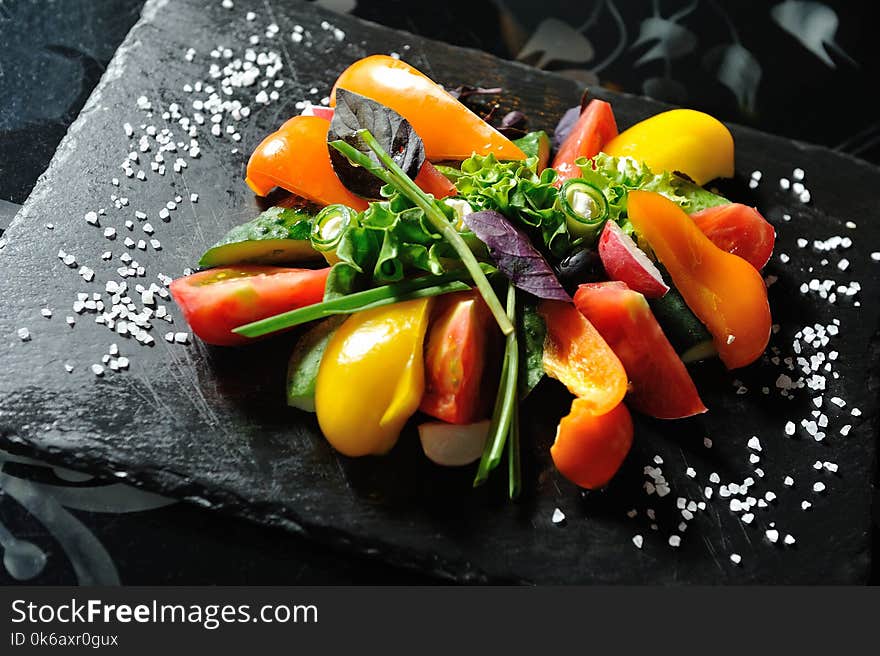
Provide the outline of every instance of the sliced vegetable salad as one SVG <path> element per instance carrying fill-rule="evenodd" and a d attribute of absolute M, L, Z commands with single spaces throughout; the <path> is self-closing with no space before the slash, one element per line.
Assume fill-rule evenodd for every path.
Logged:
<path fill-rule="evenodd" d="M 245 182 L 261 197 L 279 186 L 294 196 L 224 236 L 199 259 L 203 271 L 175 280 L 170 289 L 195 334 L 210 345 L 240 345 L 299 326 L 288 366 L 286 398 L 290 406 L 314 413 L 329 444 L 346 456 L 382 455 L 394 447 L 405 425 L 416 415 L 424 455 L 441 466 L 476 465 L 474 485 L 482 484 L 506 459 L 511 499 L 520 492 L 519 405 L 546 376 L 557 379 L 572 395 L 571 413 L 561 419 L 550 454 L 560 473 L 579 487 L 593 489 L 607 485 L 626 457 L 634 436 L 631 410 L 661 419 L 677 419 L 707 412 L 685 363 L 717 356 L 730 369 L 746 366 L 761 356 L 770 338 L 771 317 L 761 270 L 773 251 L 775 231 L 754 208 L 733 203 L 699 185 L 734 172 L 734 143 L 726 127 L 708 114 L 682 109 L 660 113 L 620 132 L 611 104 L 595 98 L 565 113 L 553 135 L 521 129 L 525 116 L 504 117 L 498 130 L 452 94 L 404 61 L 376 54 L 354 63 L 336 80 L 329 108 L 313 107 L 290 119 L 254 149 Z"/>

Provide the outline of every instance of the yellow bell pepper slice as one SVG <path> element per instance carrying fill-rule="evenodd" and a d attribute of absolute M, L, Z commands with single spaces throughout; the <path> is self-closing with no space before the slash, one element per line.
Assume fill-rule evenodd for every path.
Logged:
<path fill-rule="evenodd" d="M 677 171 L 685 174 L 701 186 L 715 178 L 728 178 L 734 175 L 734 145 L 732 136 L 729 131 L 720 121 L 705 113 L 688 109 L 676 109 L 661 113 L 639 122 L 612 139 L 603 149 L 606 154 L 618 157 L 628 156 L 645 163 L 655 172 L 666 171 Z"/>
<path fill-rule="evenodd" d="M 423 342 L 430 316 L 431 299 L 420 299 L 386 306 L 354 314 L 343 323 L 328 343 L 318 372 L 315 394 L 315 403 L 318 422 L 325 437 L 336 450 L 347 456 L 379 455 L 386 453 L 394 446 L 405 423 L 418 408 L 424 392 Z"/>

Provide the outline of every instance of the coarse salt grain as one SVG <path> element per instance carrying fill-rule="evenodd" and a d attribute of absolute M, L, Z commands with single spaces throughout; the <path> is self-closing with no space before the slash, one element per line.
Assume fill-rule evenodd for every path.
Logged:
<path fill-rule="evenodd" d="M 632 541 L 634 545 L 636 548 L 641 549 L 643 545 L 643 536 L 639 534 L 633 536 Z"/>
<path fill-rule="evenodd" d="M 552 522 L 557 525 L 565 521 L 565 515 L 559 508 L 555 508 L 551 520 Z"/>

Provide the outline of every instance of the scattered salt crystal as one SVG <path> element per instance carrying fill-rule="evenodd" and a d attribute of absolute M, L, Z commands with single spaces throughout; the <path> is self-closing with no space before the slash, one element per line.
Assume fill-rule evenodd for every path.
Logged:
<path fill-rule="evenodd" d="M 565 515 L 559 508 L 555 508 L 552 516 L 551 521 L 555 524 L 560 524 L 565 521 Z"/>
<path fill-rule="evenodd" d="M 686 470 L 685 474 L 690 478 L 695 478 L 696 476 L 696 472 L 692 467 L 688 467 Z"/>
<path fill-rule="evenodd" d="M 643 545 L 643 536 L 639 534 L 633 536 L 632 541 L 636 548 L 641 549 Z"/>
<path fill-rule="evenodd" d="M 765 535 L 771 543 L 777 543 L 779 536 L 779 532 L 775 529 L 769 529 L 765 531 Z"/>
<path fill-rule="evenodd" d="M 747 444 L 748 448 L 757 451 L 762 451 L 762 449 L 759 438 L 756 436 L 752 436 L 749 440 Z"/>
<path fill-rule="evenodd" d="M 103 366 L 99 364 L 92 364 L 90 368 L 94 375 L 99 377 L 104 375 L 105 370 Z"/>
<path fill-rule="evenodd" d="M 787 487 L 792 487 L 794 483 L 794 479 L 790 476 L 786 476 L 783 481 L 783 484 Z"/>
<path fill-rule="evenodd" d="M 783 540 L 786 545 L 793 545 L 796 541 L 794 537 L 790 534 L 786 534 Z"/>
<path fill-rule="evenodd" d="M 737 565 L 741 563 L 742 559 L 740 555 L 736 553 L 732 553 L 730 557 L 731 562 Z"/>
<path fill-rule="evenodd" d="M 674 534 L 668 538 L 668 543 L 671 547 L 676 548 L 680 546 L 681 542 L 681 536 Z"/>
<path fill-rule="evenodd" d="M 801 502 L 801 507 L 804 512 L 805 511 L 809 509 L 812 505 L 811 502 L 805 500 Z"/>
<path fill-rule="evenodd" d="M 813 491 L 817 493 L 819 493 L 823 492 L 826 488 L 825 484 L 820 481 L 818 481 L 813 484 Z"/>
<path fill-rule="evenodd" d="M 178 332 L 173 335 L 174 342 L 181 344 L 187 343 L 190 335 L 186 332 Z"/>
<path fill-rule="evenodd" d="M 703 440 L 703 444 L 705 448 L 712 448 L 713 443 L 710 437 L 704 437 Z"/>

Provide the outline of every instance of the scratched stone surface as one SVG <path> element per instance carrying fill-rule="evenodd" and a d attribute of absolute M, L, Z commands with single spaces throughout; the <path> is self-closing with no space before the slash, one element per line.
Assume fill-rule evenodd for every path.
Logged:
<path fill-rule="evenodd" d="M 472 470 L 440 470 L 423 458 L 412 426 L 386 458 L 354 460 L 338 457 L 324 442 L 312 417 L 284 407 L 282 382 L 293 335 L 239 350 L 166 343 L 163 332 L 187 330 L 169 302 L 175 324 L 154 321 L 154 346 L 142 346 L 71 310 L 78 293 L 104 294 L 106 280 L 118 280 L 119 256 L 126 251 L 144 267 L 144 277 L 128 278 L 128 285 L 158 283 L 157 273 L 178 277 L 225 230 L 260 209 L 242 181 L 247 155 L 263 136 L 297 111 L 297 100 L 325 96 L 337 72 L 366 53 L 395 51 L 442 83 L 504 86 L 504 107 L 526 110 L 534 127 L 552 128 L 563 109 L 577 102 L 583 89 L 568 79 L 294 3 L 255 3 L 253 7 L 271 11 L 279 30 L 271 37 L 247 24 L 248 3 L 239 0 L 231 13 L 213 2 L 149 2 L 14 224 L 4 233 L 0 254 L 0 347 L 5 370 L 0 380 L 0 439 L 6 449 L 128 482 L 250 520 L 309 536 L 315 541 L 457 581 L 684 583 L 758 582 L 765 583 L 863 582 L 869 571 L 869 514 L 877 408 L 876 305 L 868 301 L 878 295 L 877 265 L 868 256 L 879 242 L 869 193 L 880 181 L 876 167 L 819 148 L 732 126 L 737 146 L 737 177 L 722 188 L 731 198 L 757 205 L 778 229 L 778 251 L 791 257 L 768 265 L 771 304 L 780 330 L 771 339 L 781 358 L 792 356 L 792 337 L 806 325 L 841 323 L 826 350 L 837 350 L 821 409 L 830 419 L 826 440 L 784 436 L 785 422 L 812 418 L 814 394 L 798 389 L 791 400 L 780 396 L 774 382 L 789 369 L 770 360 L 731 374 L 712 361 L 692 370 L 710 414 L 674 423 L 638 419 L 635 445 L 620 474 L 603 492 L 582 494 L 554 472 L 546 451 L 570 399 L 556 384 L 544 383 L 522 407 L 525 491 L 519 503 L 508 503 L 502 475 L 482 489 L 471 489 Z M 223 116 L 241 138 L 199 127 L 200 157 L 186 157 L 183 130 L 169 114 L 173 102 L 192 118 L 192 100 L 209 94 L 188 95 L 183 85 L 210 78 L 210 64 L 226 65 L 222 47 L 240 58 L 257 31 L 261 50 L 279 53 L 279 98 L 257 103 L 260 85 L 232 90 L 253 111 L 246 121 Z M 746 526 L 717 493 L 681 531 L 678 498 L 699 501 L 713 471 L 724 483 L 755 478 L 750 494 L 761 498 L 768 489 L 778 496 Z M 137 146 L 142 124 L 173 130 L 183 146 L 176 154 L 165 152 L 168 170 L 163 177 L 148 168 L 157 144 L 132 167 L 146 170 L 145 181 L 126 177 L 120 165 Z M 808 181 L 813 200 L 805 205 L 773 183 L 748 188 L 749 172 L 760 168 L 769 181 L 789 174 L 795 165 L 824 175 Z M 644 99 L 594 90 L 612 101 L 620 124 L 625 126 L 663 108 Z M 831 304 L 799 286 L 813 277 L 843 285 L 859 280 L 862 291 Z M 131 362 L 128 370 L 96 377 L 90 369 L 115 341 Z M 134 210 L 146 211 L 162 250 L 125 248 L 124 237 L 145 238 Z M 799 247 L 796 239 L 823 240 L 849 234 L 854 244 L 845 252 L 828 253 Z M 659 466 L 672 491 L 663 498 L 644 492 L 645 466 Z M 91 282 L 58 257 L 59 248 L 96 272 Z M 747 442 L 753 434 L 761 437 L 760 463 L 750 463 Z M 178 194 L 183 199 L 164 222 L 159 209 Z M 812 469 L 816 460 L 838 463 L 837 475 Z M 85 213 L 102 209 L 99 228 L 84 222 Z M 290 36 L 297 24 L 308 34 L 297 46 Z M 779 530 L 779 544 L 770 544 L 764 531 Z M 567 518 L 557 526 L 550 520 L 557 507 Z M 188 164 L 178 172 L 171 167 L 178 155 Z M 106 227 L 116 227 L 116 240 L 103 239 Z M 833 395 L 847 400 L 844 409 L 829 403 Z M 645 539 L 640 551 L 630 541 L 637 533 Z M 784 534 L 796 536 L 796 545 L 782 546 Z M 682 536 L 679 548 L 667 544 L 673 533 Z M 811 491 L 815 480 L 827 485 L 823 494 Z M 743 555 L 739 567 L 728 560 L 733 552 Z M 781 483 L 787 474 L 796 480 L 790 490 Z M 133 125 L 133 139 L 121 129 L 125 121 Z M 322 20 L 345 32 L 342 41 Z M 845 271 L 836 266 L 843 256 L 851 263 Z M 53 308 L 52 319 L 42 318 L 41 308 Z M 129 202 L 115 207 L 112 194 Z"/>

